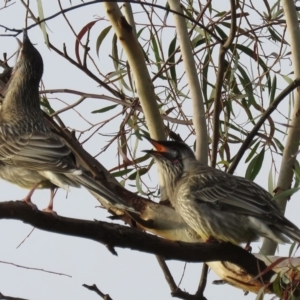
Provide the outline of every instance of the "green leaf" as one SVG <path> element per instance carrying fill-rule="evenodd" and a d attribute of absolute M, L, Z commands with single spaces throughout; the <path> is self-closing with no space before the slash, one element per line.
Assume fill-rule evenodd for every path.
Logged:
<path fill-rule="evenodd" d="M 282 144 L 277 138 L 273 137 L 273 139 L 276 145 L 283 154 L 284 148 L 284 146 Z"/>
<path fill-rule="evenodd" d="M 101 113 L 106 112 L 112 109 L 113 109 L 119 105 L 117 104 L 115 105 L 113 105 L 105 107 L 101 109 L 92 111 L 91 113 Z"/>
<path fill-rule="evenodd" d="M 282 38 L 273 30 L 269 27 L 268 29 L 270 33 L 271 37 L 273 40 L 281 43 L 282 42 Z"/>
<path fill-rule="evenodd" d="M 256 298 L 254 299 L 257 300 L 263 300 L 264 298 L 265 291 L 265 287 L 262 287 L 257 294 Z"/>
<path fill-rule="evenodd" d="M 115 70 L 119 70 L 119 61 L 118 52 L 117 41 L 117 37 L 115 33 L 112 40 L 112 56 L 115 69 Z"/>
<path fill-rule="evenodd" d="M 139 193 L 143 195 L 146 195 L 142 189 L 140 177 L 140 170 L 138 170 L 136 174 L 136 186 Z"/>
<path fill-rule="evenodd" d="M 300 190 L 300 187 L 296 187 L 298 188 L 292 188 L 279 193 L 279 194 L 273 197 L 273 201 L 274 200 L 278 201 L 276 200 L 283 198 L 289 198 L 295 193 Z"/>
<path fill-rule="evenodd" d="M 272 285 L 274 293 L 281 299 L 282 299 L 281 294 L 282 294 L 281 287 L 281 282 L 280 284 L 281 279 L 280 274 L 274 274 L 271 279 L 273 281 L 269 281 L 274 283 Z"/>
<path fill-rule="evenodd" d="M 112 26 L 107 26 L 109 27 L 104 28 L 98 37 L 96 43 L 96 51 L 98 58 L 99 56 L 99 50 L 102 43 L 106 36 L 109 32 Z"/>
<path fill-rule="evenodd" d="M 283 9 L 279 9 L 274 13 L 272 13 L 272 20 L 276 19 L 280 19 L 283 15 Z M 276 1 L 274 4 L 274 9 L 276 5 L 276 8 L 278 8 L 278 4 Z"/>
<path fill-rule="evenodd" d="M 277 77 L 275 73 L 272 83 L 272 84 L 270 96 L 270 105 L 274 100 L 277 87 Z"/>
<path fill-rule="evenodd" d="M 152 45 L 156 61 L 158 69 L 159 71 L 161 68 L 161 61 L 162 61 L 159 54 L 159 50 L 158 45 L 156 41 L 156 39 L 154 35 L 152 35 L 151 40 Z"/>
<path fill-rule="evenodd" d="M 111 173 L 112 176 L 114 177 L 118 177 L 123 176 L 129 173 L 133 170 L 134 170 L 133 168 L 130 168 L 126 169 L 119 171 Z"/>
<path fill-rule="evenodd" d="M 243 77 L 239 76 L 238 76 L 243 86 L 245 91 L 247 94 L 249 100 L 249 104 L 253 104 L 253 106 L 256 102 L 255 99 L 253 95 L 253 90 L 252 83 L 249 77 L 243 68 L 239 65 L 238 64 L 237 68 Z"/>
<path fill-rule="evenodd" d="M 169 46 L 168 53 L 169 57 L 169 61 L 171 65 L 170 70 L 171 77 L 176 87 L 177 85 L 177 80 L 175 64 L 175 53 L 174 53 L 176 46 L 176 37 L 174 37 Z"/>
<path fill-rule="evenodd" d="M 45 42 L 48 48 L 49 48 L 49 42 L 47 33 L 46 29 L 46 25 L 45 22 L 43 22 L 39 24 L 43 33 L 44 39 Z M 42 2 L 41 0 L 37 0 L 38 11 L 38 15 L 40 20 L 44 20 L 44 16 Z"/>
<path fill-rule="evenodd" d="M 137 171 L 131 174 L 128 178 L 130 180 L 135 180 L 138 172 L 140 177 L 141 176 L 147 173 L 149 170 L 148 168 L 142 168 Z"/>
<path fill-rule="evenodd" d="M 296 159 L 294 166 L 294 169 L 293 169 L 295 176 L 294 188 L 299 186 L 300 180 L 300 168 L 299 163 Z"/>
<path fill-rule="evenodd" d="M 292 257 L 294 249 L 296 248 L 294 247 L 298 244 L 295 242 L 293 243 L 292 243 L 291 247 L 290 245 L 289 253 L 288 257 Z"/>
<path fill-rule="evenodd" d="M 226 40 L 228 37 L 225 33 L 219 26 L 215 26 L 215 29 L 219 35 L 220 35 L 221 39 Z"/>
<path fill-rule="evenodd" d="M 262 68 L 267 78 L 267 82 L 269 91 L 270 93 L 271 87 L 271 83 L 269 70 L 267 66 L 263 60 L 258 56 L 249 48 L 243 45 L 239 44 L 235 44 L 230 47 L 230 48 L 233 53 L 237 49 L 241 50 L 241 51 L 247 55 L 252 59 L 255 59 L 259 64 Z"/>
<path fill-rule="evenodd" d="M 253 181 L 256 177 L 260 170 L 264 159 L 265 149 L 263 148 L 259 154 L 254 157 L 248 166 L 247 170 L 246 171 L 245 177 L 250 180 Z"/>
<path fill-rule="evenodd" d="M 205 39 L 202 34 L 198 34 L 196 37 L 191 40 L 192 47 L 195 49 L 196 48 L 201 45 L 205 43 L 206 40 Z"/>
<path fill-rule="evenodd" d="M 268 190 L 270 194 L 273 194 L 274 190 L 274 182 L 272 168 L 271 166 L 268 177 Z"/>
<path fill-rule="evenodd" d="M 245 163 L 248 163 L 256 153 L 257 149 L 260 144 L 260 142 L 259 140 L 255 146 L 254 146 L 250 152 L 250 153 L 247 158 L 246 157 Z"/>
<path fill-rule="evenodd" d="M 282 75 L 281 73 L 281 75 L 285 81 L 289 84 L 291 84 L 293 81 L 291 78 L 285 75 Z"/>
<path fill-rule="evenodd" d="M 47 113 L 50 114 L 51 114 L 55 113 L 55 109 L 54 111 L 50 104 L 47 98 L 46 97 L 42 97 L 40 102 L 41 106 L 45 107 L 47 109 Z"/>

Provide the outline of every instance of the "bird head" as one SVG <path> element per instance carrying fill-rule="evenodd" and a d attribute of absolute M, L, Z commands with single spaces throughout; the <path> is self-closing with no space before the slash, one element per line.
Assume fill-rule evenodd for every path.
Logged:
<path fill-rule="evenodd" d="M 4 98 L 1 105 L 0 112 L 0 123 L 10 122 L 19 123 L 24 119 L 24 115 L 33 114 L 35 119 L 38 111 L 39 117 L 43 116 L 40 110 L 39 85 L 43 72 L 43 61 L 40 54 L 30 41 L 27 35 L 27 31 L 24 29 L 23 36 L 23 42 L 18 41 L 20 47 L 16 63 L 14 67 L 9 81 L 4 92 Z"/>
<path fill-rule="evenodd" d="M 13 70 L 12 79 L 16 76 L 25 81 L 29 81 L 32 85 L 33 84 L 37 85 L 41 79 L 43 72 L 43 61 L 41 56 L 37 49 L 34 47 L 28 37 L 26 28 L 23 32 L 23 42 L 18 41 L 20 47 L 18 56 L 16 64 Z"/>
<path fill-rule="evenodd" d="M 189 170 L 191 165 L 196 161 L 195 155 L 188 145 L 182 142 L 174 141 L 159 141 L 146 137 L 145 137 L 157 150 L 143 150 L 147 153 L 154 157 L 155 161 L 160 165 L 166 175 L 174 180 L 183 175 L 183 173 Z"/>

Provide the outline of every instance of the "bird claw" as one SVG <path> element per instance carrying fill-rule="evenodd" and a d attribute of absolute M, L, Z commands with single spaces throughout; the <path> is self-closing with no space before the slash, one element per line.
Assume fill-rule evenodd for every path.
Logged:
<path fill-rule="evenodd" d="M 38 209 L 36 205 L 34 204 L 29 200 L 25 198 L 25 199 L 22 200 L 22 202 L 30 206 L 31 206 L 31 207 L 34 211 L 38 211 Z"/>
<path fill-rule="evenodd" d="M 48 214 L 50 214 L 54 217 L 57 218 L 58 216 L 56 212 L 51 208 L 48 207 L 42 210 L 42 211 Z"/>
<path fill-rule="evenodd" d="M 250 253 L 252 253 L 252 247 L 250 246 L 250 242 L 248 245 L 248 242 L 244 248 L 244 250 L 245 250 Z"/>

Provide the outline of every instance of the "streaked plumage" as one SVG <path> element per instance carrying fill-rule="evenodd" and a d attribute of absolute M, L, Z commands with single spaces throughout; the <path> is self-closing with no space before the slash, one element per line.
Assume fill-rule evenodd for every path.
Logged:
<path fill-rule="evenodd" d="M 193 152 L 185 143 L 170 141 L 157 141 L 149 139 L 158 151 L 150 150 L 145 151 L 153 156 L 158 164 L 159 170 L 163 174 L 169 199 L 176 210 L 186 222 L 193 229 L 205 240 L 212 238 L 237 244 L 255 240 L 259 237 L 266 237 L 278 243 L 290 242 L 289 238 L 300 243 L 300 230 L 293 223 L 286 219 L 268 192 L 258 185 L 242 177 L 232 175 L 202 164 L 197 161 Z"/>
<path fill-rule="evenodd" d="M 27 32 L 24 32 L 23 44 L 20 50 L 18 60 L 14 68 L 5 96 L 0 112 L 0 177 L 5 180 L 9 181 L 23 187 L 31 189 L 38 188 L 51 188 L 60 187 L 68 190 L 69 186 L 78 187 L 82 185 L 91 191 L 106 199 L 107 202 L 119 208 L 133 210 L 126 203 L 105 186 L 100 184 L 86 175 L 83 170 L 77 168 L 75 158 L 71 151 L 62 139 L 52 132 L 50 128 L 44 119 L 40 106 L 38 90 L 43 71 L 43 61 L 41 56 L 31 43 L 27 36 Z"/>

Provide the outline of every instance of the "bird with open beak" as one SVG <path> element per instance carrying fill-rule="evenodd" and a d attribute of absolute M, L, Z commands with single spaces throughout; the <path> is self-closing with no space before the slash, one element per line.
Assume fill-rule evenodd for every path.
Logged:
<path fill-rule="evenodd" d="M 272 199 L 272 195 L 255 183 L 247 179 L 229 174 L 202 164 L 196 160 L 194 153 L 189 146 L 182 142 L 172 141 L 159 141 L 146 137 L 157 150 L 145 150 L 156 160 L 159 170 L 163 175 L 168 196 L 171 203 L 187 224 L 199 234 L 203 240 L 213 239 L 238 244 L 253 241 L 260 237 L 268 238 L 278 243 L 290 242 L 289 238 L 300 244 L 300 229 L 286 218 Z"/>

